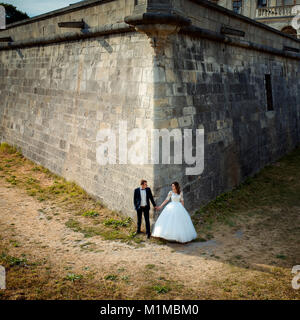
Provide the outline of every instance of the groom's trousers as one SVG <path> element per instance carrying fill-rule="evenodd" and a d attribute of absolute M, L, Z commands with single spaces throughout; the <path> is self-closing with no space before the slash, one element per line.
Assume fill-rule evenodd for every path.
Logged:
<path fill-rule="evenodd" d="M 150 227 L 149 212 L 149 208 L 147 207 L 140 207 L 137 211 L 137 231 L 140 232 L 141 225 L 142 221 L 142 213 L 144 213 L 145 224 L 146 226 L 146 231 L 147 235 L 150 235 Z"/>

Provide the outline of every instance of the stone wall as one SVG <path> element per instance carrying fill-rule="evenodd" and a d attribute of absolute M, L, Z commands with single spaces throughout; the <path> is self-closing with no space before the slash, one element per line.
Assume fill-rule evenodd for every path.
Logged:
<path fill-rule="evenodd" d="M 47 37 L 55 35 L 63 35 L 67 33 L 76 31 L 79 35 L 82 32 L 73 28 L 65 27 L 59 27 L 57 23 L 69 21 L 79 21 L 84 20 L 85 26 L 86 29 L 109 24 L 119 23 L 124 21 L 124 16 L 129 14 L 133 11 L 134 5 L 134 0 L 90 0 L 72 5 L 68 7 L 60 9 L 12 24 L 7 26 L 6 30 L 1 30 L 1 36 L 10 35 L 12 36 L 14 41 L 24 40 L 25 39 Z"/>
<path fill-rule="evenodd" d="M 179 181 L 183 187 L 187 205 L 191 210 L 195 210 L 224 191 L 230 190 L 271 162 L 277 159 L 295 147 L 300 140 L 300 60 L 291 59 L 257 50 L 250 50 L 237 46 L 229 46 L 219 41 L 214 41 L 198 36 L 196 32 L 192 35 L 186 32 L 171 36 L 165 48 L 165 55 L 158 57 L 160 68 L 164 69 L 166 81 L 159 91 L 165 102 L 154 109 L 155 120 L 154 127 L 187 128 L 205 128 L 205 156 L 204 171 L 201 176 L 185 176 L 186 165 L 155 166 L 155 181 L 156 193 L 162 201 L 166 193 L 170 188 L 170 179 Z M 218 31 L 225 22 L 226 26 L 246 32 L 242 42 L 254 43 L 280 50 L 285 45 L 299 48 L 299 41 L 277 34 L 270 30 L 258 28 L 244 20 L 232 17 L 228 20 L 222 16 L 222 11 L 213 11 L 209 6 L 204 10 L 195 10 L 201 1 L 191 1 L 189 6 L 178 0 L 178 7 L 193 21 L 193 25 L 205 27 L 211 31 Z M 268 111 L 265 87 L 265 74 L 271 74 L 274 111 Z"/>
<path fill-rule="evenodd" d="M 285 27 L 291 26 L 292 19 L 294 18 L 295 14 L 292 14 L 291 10 L 294 5 L 300 5 L 300 0 L 290 1 L 290 3 L 282 6 L 283 1 L 271 0 L 267 1 L 267 7 L 261 7 L 261 11 L 258 11 L 258 1 L 248 0 L 243 0 L 240 14 L 256 20 L 280 31 Z M 219 5 L 232 10 L 232 0 L 211 0 Z M 296 30 L 295 34 L 298 34 L 298 38 L 300 38 L 300 29 Z M 282 10 L 285 6 L 286 11 Z"/>
<path fill-rule="evenodd" d="M 100 166 L 96 160 L 96 137 L 99 130 L 105 128 L 118 129 L 118 120 L 127 119 L 129 128 L 152 127 L 150 102 L 152 95 L 152 79 L 146 77 L 152 67 L 152 51 L 146 35 L 134 32 L 124 34 L 112 34 L 75 41 L 68 41 L 13 50 L 0 50 L 0 107 L 1 125 L 0 130 L 1 140 L 21 147 L 25 156 L 70 180 L 74 180 L 87 191 L 101 200 L 113 209 L 120 210 L 129 214 L 134 214 L 132 200 L 133 189 L 139 185 L 140 178 L 148 179 L 150 186 L 154 180 L 152 167 L 141 167 L 130 165 L 114 165 Z M 56 21 L 64 21 L 67 16 L 32 23 L 32 26 L 24 25 L 3 31 L 21 40 L 23 36 L 22 28 L 26 30 L 39 30 L 37 25 L 44 23 L 46 29 L 55 25 Z M 92 21 L 87 10 L 74 12 L 75 17 L 84 17 L 86 21 Z M 105 8 L 109 6 L 117 7 L 117 3 L 123 3 L 118 12 L 124 14 L 124 1 L 116 1 L 103 4 Z M 97 17 L 102 21 L 107 22 L 107 11 L 100 5 L 96 8 L 104 15 Z M 28 35 L 24 34 L 26 40 Z"/>
<path fill-rule="evenodd" d="M 187 209 L 193 211 L 225 191 L 229 190 L 270 162 L 289 151 L 299 142 L 300 74 L 300 41 L 203 0 L 143 0 L 91 1 L 10 26 L 7 30 L 0 31 L 0 37 L 11 36 L 14 42 L 0 45 L 0 134 L 1 140 L 21 147 L 24 155 L 70 180 L 74 180 L 91 194 L 100 199 L 110 207 L 131 216 L 135 215 L 132 201 L 133 191 L 142 177 L 147 179 L 159 204 L 165 197 L 172 181 L 178 180 L 183 188 Z M 110 165 L 102 166 L 97 163 L 97 134 L 101 128 L 110 128 L 118 131 L 119 120 L 126 120 L 129 128 L 205 129 L 205 165 L 203 174 L 194 176 L 185 174 L 186 165 Z M 56 27 L 59 21 L 79 21 L 83 17 L 87 25 L 85 30 L 65 30 Z M 271 74 L 274 111 L 267 111 L 265 74 Z M 223 26 L 244 32 L 244 36 L 234 36 L 219 32 Z"/>
<path fill-rule="evenodd" d="M 168 166 L 157 166 L 155 170 L 155 178 L 156 194 L 161 194 L 161 201 L 170 187 L 170 179 L 179 181 L 183 188 L 186 202 L 191 210 L 198 209 L 200 204 L 204 204 L 218 195 L 233 188 L 242 182 L 246 177 L 251 176 L 269 163 L 277 159 L 295 147 L 300 140 L 300 85 L 299 81 L 300 71 L 299 61 L 290 61 L 286 59 L 240 48 L 232 48 L 218 42 L 213 42 L 204 39 L 192 38 L 181 34 L 174 37 L 172 43 L 166 51 L 166 57 L 162 60 L 166 69 L 166 77 L 165 90 L 161 95 L 167 97 L 164 104 L 156 108 L 154 114 L 157 119 L 154 123 L 154 127 L 161 127 L 161 121 L 169 121 L 169 127 L 175 123 L 177 128 L 205 128 L 205 157 L 204 170 L 201 176 L 190 176 L 185 174 L 186 165 Z M 267 111 L 267 103 L 265 89 L 265 74 L 271 74 L 273 86 L 273 93 L 274 111 Z"/>

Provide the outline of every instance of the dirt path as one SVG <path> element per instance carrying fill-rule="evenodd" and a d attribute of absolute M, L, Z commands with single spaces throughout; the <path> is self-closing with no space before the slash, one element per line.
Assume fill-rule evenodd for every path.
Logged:
<path fill-rule="evenodd" d="M 64 267 L 70 265 L 73 273 L 82 273 L 87 266 L 90 271 L 94 272 L 100 277 L 108 273 L 116 273 L 116 269 L 125 268 L 127 276 L 133 279 L 142 281 L 143 272 L 147 265 L 155 265 L 161 271 L 159 275 L 176 275 L 181 282 L 188 284 L 192 281 L 194 286 L 200 284 L 202 280 L 212 275 L 217 269 L 221 270 L 222 266 L 219 262 L 206 261 L 197 251 L 200 244 L 202 250 L 206 251 L 205 245 L 199 243 L 184 245 L 170 243 L 166 246 L 159 245 L 147 242 L 145 246 L 136 248 L 118 241 L 106 241 L 97 236 L 85 240 L 83 233 L 75 232 L 64 226 L 69 217 L 67 213 L 61 212 L 52 219 L 48 220 L 44 212 L 58 211 L 59 209 L 38 202 L 20 190 L 16 190 L 0 185 L 0 207 L 1 235 L 12 238 L 22 245 L 22 251 L 30 253 L 31 257 L 38 259 L 45 258 L 57 269 L 65 272 Z M 82 248 L 93 245 L 94 251 L 89 251 Z"/>
<path fill-rule="evenodd" d="M 281 293 L 276 292 L 272 286 L 283 287 L 284 297 L 299 298 L 299 294 L 291 288 L 290 283 L 292 277 L 290 273 L 291 261 L 281 262 L 276 266 L 267 264 L 269 254 L 276 249 L 266 250 L 269 245 L 275 245 L 271 237 L 259 234 L 254 235 L 252 230 L 257 230 L 260 221 L 255 220 L 255 224 L 248 221 L 247 227 L 241 225 L 240 229 L 225 228 L 214 231 L 214 239 L 204 242 L 194 242 L 184 245 L 173 243 L 162 245 L 157 244 L 151 241 L 146 241 L 144 245 L 134 246 L 117 241 L 102 240 L 100 236 L 85 238 L 83 234 L 66 227 L 65 223 L 70 218 L 70 214 L 55 206 L 50 202 L 39 202 L 35 198 L 28 196 L 24 190 L 13 188 L 5 180 L 0 179 L 0 232 L 3 246 L 12 254 L 19 255 L 24 254 L 32 261 L 46 261 L 47 269 L 54 272 L 62 278 L 69 273 L 79 274 L 96 284 L 102 281 L 108 275 L 117 275 L 120 279 L 110 297 L 135 298 L 190 298 L 194 299 L 213 298 L 280 298 Z M 163 296 L 150 288 L 161 280 L 172 289 Z M 10 298 L 15 298 L 12 290 Z M 271 235 L 276 230 L 269 230 Z M 94 294 L 91 298 L 98 298 Z"/>

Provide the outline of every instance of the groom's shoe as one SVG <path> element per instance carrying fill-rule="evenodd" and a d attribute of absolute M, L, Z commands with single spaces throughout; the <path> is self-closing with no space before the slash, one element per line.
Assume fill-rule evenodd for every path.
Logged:
<path fill-rule="evenodd" d="M 147 238 L 150 239 L 151 235 L 152 234 L 147 234 Z"/>

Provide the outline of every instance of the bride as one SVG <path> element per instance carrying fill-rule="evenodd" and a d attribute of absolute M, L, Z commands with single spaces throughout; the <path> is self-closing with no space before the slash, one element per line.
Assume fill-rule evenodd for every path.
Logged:
<path fill-rule="evenodd" d="M 155 223 L 151 236 L 156 237 L 163 238 L 167 240 L 171 240 L 183 243 L 189 242 L 197 237 L 197 234 L 189 214 L 184 207 L 183 193 L 180 189 L 178 182 L 172 182 L 172 191 L 169 192 L 167 197 L 163 203 L 155 209 L 161 209 L 170 199 L 172 200 L 163 210 Z"/>

